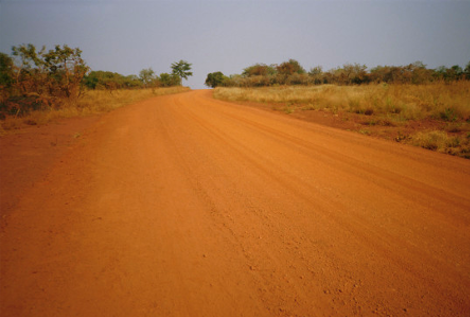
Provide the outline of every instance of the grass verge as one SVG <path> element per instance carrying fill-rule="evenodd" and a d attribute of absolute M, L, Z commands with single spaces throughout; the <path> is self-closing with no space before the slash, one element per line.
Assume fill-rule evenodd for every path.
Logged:
<path fill-rule="evenodd" d="M 253 88 L 215 88 L 214 93 L 214 98 L 222 100 L 237 102 L 254 102 L 266 105 L 269 104 L 271 109 L 279 111 L 302 118 L 311 117 L 305 113 L 314 111 L 338 117 L 346 121 L 355 121 L 347 128 L 363 134 L 387 138 L 432 150 L 470 159 L 470 81 L 465 81 L 447 83 L 436 83 L 425 85 L 395 85 L 379 84 L 355 86 L 338 86 L 332 85 Z"/>
<path fill-rule="evenodd" d="M 60 118 L 66 118 L 86 116 L 108 112 L 118 108 L 124 106 L 157 96 L 178 93 L 191 90 L 189 87 L 175 87 L 152 89 L 126 90 L 115 90 L 111 91 L 105 90 L 92 90 L 88 91 L 82 96 L 75 100 L 63 100 L 60 107 L 44 109 L 31 112 L 23 117 L 9 116 L 0 121 L 0 136 L 14 130 L 18 129 L 25 125 L 42 125 Z"/>

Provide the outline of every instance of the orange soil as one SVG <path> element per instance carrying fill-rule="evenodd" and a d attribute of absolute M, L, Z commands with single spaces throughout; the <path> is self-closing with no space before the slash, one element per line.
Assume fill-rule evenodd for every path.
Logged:
<path fill-rule="evenodd" d="M 194 91 L 188 93 L 157 97 L 78 124 L 73 128 L 53 125 L 1 138 L 1 266 L 0 311 L 2 316 L 367 316 L 470 316 L 470 161 L 301 121 L 256 109 L 213 100 L 210 91 Z M 62 141 L 54 137 L 54 129 L 61 131 Z M 70 136 L 81 131 L 77 139 Z"/>

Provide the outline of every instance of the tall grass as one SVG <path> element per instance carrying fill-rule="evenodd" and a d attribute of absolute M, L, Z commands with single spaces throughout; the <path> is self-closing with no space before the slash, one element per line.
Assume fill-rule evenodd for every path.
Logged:
<path fill-rule="evenodd" d="M 86 116 L 108 112 L 120 107 L 157 96 L 178 93 L 191 90 L 187 87 L 176 86 L 167 88 L 128 90 L 92 90 L 86 91 L 84 95 L 74 100 L 70 100 L 64 99 L 60 105 L 53 108 L 43 109 L 38 111 L 34 111 L 20 118 L 12 116 L 0 121 L 0 135 L 6 133 L 6 131 L 16 129 L 22 126 L 23 124 L 36 125 L 44 124 L 59 118 L 65 118 Z"/>
<path fill-rule="evenodd" d="M 86 114 L 84 115 L 110 111 L 117 108 L 157 96 L 178 93 L 190 90 L 188 87 L 175 86 L 175 87 L 152 89 L 124 90 L 116 90 L 112 91 L 100 90 L 95 90 L 89 91 L 81 98 L 76 101 L 71 103 L 68 108 L 72 110 L 77 111 L 79 115 Z M 67 111 L 66 106 L 63 110 Z"/>
<path fill-rule="evenodd" d="M 328 85 L 300 87 L 238 88 L 216 88 L 214 92 L 214 98 L 229 101 L 250 101 L 266 103 L 277 103 L 302 104 L 304 109 L 326 109 L 364 114 L 372 114 L 385 116 L 399 120 L 417 120 L 427 118 L 449 121 L 464 120 L 470 119 L 470 81 L 465 81 L 448 83 L 436 83 L 425 85 L 376 84 L 356 86 L 342 86 Z"/>
<path fill-rule="evenodd" d="M 424 85 L 382 84 L 376 84 L 356 86 L 337 86 L 333 85 L 255 88 L 215 88 L 214 97 L 218 99 L 230 101 L 249 101 L 273 104 L 275 109 L 280 109 L 289 114 L 296 111 L 315 110 L 324 110 L 336 113 L 353 113 L 365 116 L 371 116 L 366 121 L 377 123 L 382 126 L 395 127 L 399 136 L 395 140 L 436 151 L 466 158 L 470 158 L 470 81 L 457 81 L 448 83 L 443 82 Z M 412 134 L 402 135 L 400 127 L 417 120 L 422 128 L 416 128 Z M 364 133 L 363 129 L 357 132 Z"/>

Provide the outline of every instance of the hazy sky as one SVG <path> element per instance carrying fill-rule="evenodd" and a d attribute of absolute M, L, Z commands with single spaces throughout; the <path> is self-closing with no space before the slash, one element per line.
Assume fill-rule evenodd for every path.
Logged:
<path fill-rule="evenodd" d="M 449 67 L 457 64 L 463 67 L 470 61 L 470 1 L 406 1 L 388 0 L 350 1 L 242 0 L 195 0 L 189 1 L 173 0 L 0 0 L 0 51 L 10 54 L 12 45 L 32 43 L 39 47 L 46 45 L 48 49 L 59 43 L 80 48 L 83 52 L 82 56 L 93 70 L 108 70 L 126 75 L 138 74 L 141 69 L 151 67 L 156 73 L 171 72 L 170 64 L 183 58 L 192 64 L 194 76 L 183 83 L 194 88 L 204 88 L 204 81 L 209 72 L 221 71 L 226 75 L 241 73 L 244 68 L 255 63 L 278 64 L 291 58 L 296 59 L 307 70 L 320 64 L 326 70 L 348 63 L 366 64 L 370 68 L 380 65 L 403 65 L 422 60 L 430 69 L 443 65 Z"/>

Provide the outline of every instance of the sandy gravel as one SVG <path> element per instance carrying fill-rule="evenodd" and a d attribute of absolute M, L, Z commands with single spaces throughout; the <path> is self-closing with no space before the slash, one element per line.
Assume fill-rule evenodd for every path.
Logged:
<path fill-rule="evenodd" d="M 7 172 L 5 162 L 0 169 L 2 197 L 0 303 L 0 316 L 394 316 L 470 316 L 470 161 L 326 127 L 251 108 L 213 100 L 208 90 L 159 97 L 120 109 L 95 120 L 48 165 L 36 168 L 42 170 L 18 193 L 24 178 Z M 11 135 L 2 139 L 1 163 L 19 153 Z M 29 151 L 28 161 L 35 158 Z"/>

